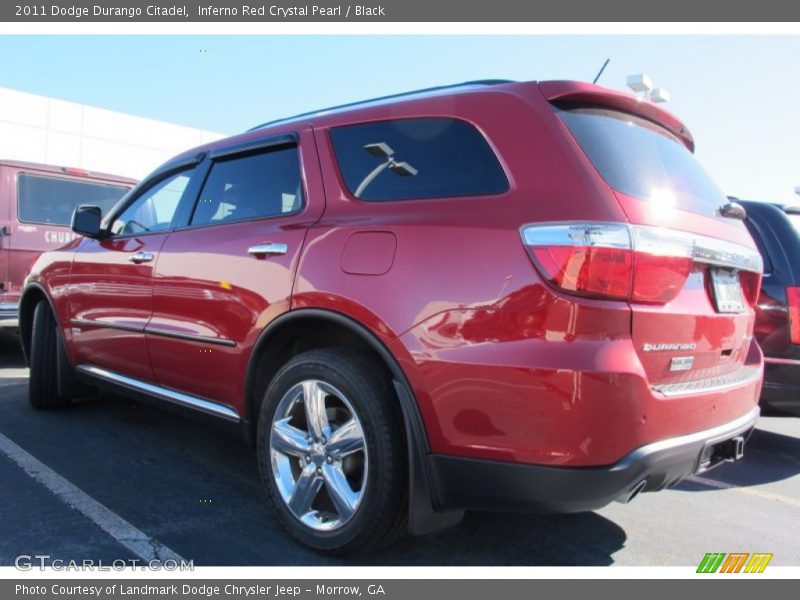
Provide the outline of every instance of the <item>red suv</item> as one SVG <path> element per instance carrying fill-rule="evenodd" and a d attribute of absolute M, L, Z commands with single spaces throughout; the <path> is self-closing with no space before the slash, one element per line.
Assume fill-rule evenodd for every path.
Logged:
<path fill-rule="evenodd" d="M 102 219 L 98 207 L 78 208 L 73 228 L 84 237 L 38 259 L 20 304 L 23 344 L 31 367 L 30 402 L 37 408 L 63 407 L 89 384 L 187 409 L 239 427 L 256 445 L 262 479 L 279 519 L 295 539 L 330 553 L 361 550 L 391 541 L 401 533 L 424 534 L 457 522 L 465 509 L 581 512 L 663 488 L 727 460 L 738 459 L 757 418 L 763 359 L 752 335 L 762 262 L 736 204 L 729 203 L 693 158 L 693 139 L 681 122 L 660 107 L 627 94 L 577 82 L 514 83 L 490 81 L 426 90 L 300 115 L 186 152 L 159 168 Z"/>

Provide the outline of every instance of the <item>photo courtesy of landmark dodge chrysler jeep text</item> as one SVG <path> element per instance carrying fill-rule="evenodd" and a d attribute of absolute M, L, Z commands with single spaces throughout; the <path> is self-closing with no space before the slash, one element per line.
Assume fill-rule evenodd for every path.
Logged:
<path fill-rule="evenodd" d="M 30 402 L 35 408 L 62 408 L 92 385 L 185 408 L 236 426 L 256 445 L 261 476 L 278 518 L 295 539 L 329 553 L 364 550 L 408 533 L 419 535 L 455 524 L 466 509 L 577 512 L 663 488 L 724 461 L 738 459 L 757 419 L 763 360 L 752 330 L 763 262 L 743 222 L 744 211 L 721 193 L 693 158 L 694 139 L 679 120 L 651 102 L 585 83 L 483 81 L 387 97 L 288 118 L 181 154 L 144 180 L 110 214 L 88 205 L 76 210 L 72 228 L 84 237 L 39 258 L 26 284 L 19 314 L 23 344 L 31 367 Z"/>

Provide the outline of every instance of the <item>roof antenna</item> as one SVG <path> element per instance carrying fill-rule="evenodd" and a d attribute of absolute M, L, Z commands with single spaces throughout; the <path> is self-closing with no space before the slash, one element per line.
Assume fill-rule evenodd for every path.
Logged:
<path fill-rule="evenodd" d="M 599 71 L 597 75 L 594 79 L 592 83 L 595 85 L 603 73 L 606 67 L 609 63 L 611 58 L 607 58 Z"/>

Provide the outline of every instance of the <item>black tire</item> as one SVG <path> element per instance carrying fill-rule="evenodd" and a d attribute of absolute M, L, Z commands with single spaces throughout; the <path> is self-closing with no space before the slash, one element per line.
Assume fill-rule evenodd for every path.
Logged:
<path fill-rule="evenodd" d="M 266 491 L 280 523 L 298 541 L 317 550 L 330 554 L 356 553 L 389 544 L 407 531 L 407 454 L 402 416 L 388 375 L 375 360 L 365 354 L 345 348 L 333 348 L 308 351 L 294 357 L 281 368 L 270 384 L 261 406 L 258 423 L 257 448 L 260 475 Z M 369 467 L 361 476 L 363 493 L 359 504 L 348 520 L 331 531 L 318 531 L 295 516 L 282 496 L 274 477 L 270 443 L 274 418 L 283 398 L 302 381 L 317 380 L 334 387 L 346 397 L 360 423 Z M 302 470 L 305 458 L 297 459 Z M 336 431 L 331 424 L 331 440 Z M 304 463 L 313 470 L 314 463 Z"/>
<path fill-rule="evenodd" d="M 29 402 L 35 409 L 53 409 L 64 408 L 70 404 L 70 399 L 60 396 L 58 386 L 58 346 L 59 340 L 56 321 L 49 304 L 45 301 L 40 301 L 35 307 L 33 319 L 31 343 L 29 390 Z"/>

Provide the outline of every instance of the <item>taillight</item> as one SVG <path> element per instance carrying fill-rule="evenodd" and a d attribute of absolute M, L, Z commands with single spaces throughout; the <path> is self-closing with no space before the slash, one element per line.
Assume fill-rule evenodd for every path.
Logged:
<path fill-rule="evenodd" d="M 792 286 L 786 288 L 787 306 L 789 316 L 790 334 L 790 339 L 792 344 L 800 344 L 800 286 Z"/>
<path fill-rule="evenodd" d="M 664 304 L 675 298 L 683 287 L 696 262 L 720 265 L 729 261 L 733 267 L 754 275 L 756 289 L 760 280 L 761 261 L 756 251 L 723 241 L 664 228 L 613 223 L 566 223 L 556 224 L 529 225 L 522 228 L 523 241 L 539 271 L 551 284 L 568 293 L 600 298 L 628 300 L 641 303 Z"/>
<path fill-rule="evenodd" d="M 740 283 L 742 288 L 743 294 L 747 302 L 752 306 L 756 305 L 760 294 L 761 278 L 760 274 L 746 271 L 741 271 L 739 274 Z"/>
<path fill-rule="evenodd" d="M 602 297 L 625 299 L 630 297 L 633 275 L 633 256 L 629 231 L 626 226 L 613 224 L 592 224 L 588 225 L 563 225 L 531 226 L 523 229 L 523 238 L 533 258 L 543 275 L 558 288 L 572 293 Z"/>
<path fill-rule="evenodd" d="M 639 302 L 662 304 L 670 301 L 678 295 L 691 271 L 693 262 L 693 241 L 681 233 L 663 229 L 640 227 L 632 227 L 633 243 L 635 250 L 635 274 L 631 300 Z"/>

